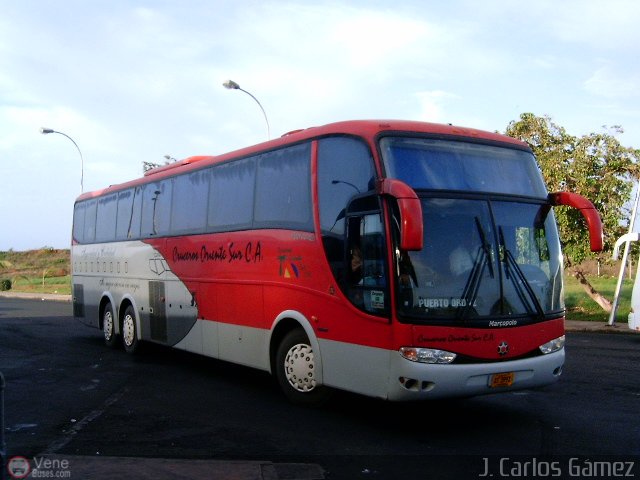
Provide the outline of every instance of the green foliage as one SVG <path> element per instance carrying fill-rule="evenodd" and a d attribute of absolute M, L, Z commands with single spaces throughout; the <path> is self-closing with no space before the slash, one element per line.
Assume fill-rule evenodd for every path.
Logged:
<path fill-rule="evenodd" d="M 612 127 L 613 133 L 592 133 L 579 137 L 569 135 L 564 128 L 557 125 L 548 117 L 538 117 L 531 113 L 523 113 L 518 121 L 511 121 L 505 133 L 528 143 L 536 156 L 549 191 L 559 191 L 564 190 L 580 194 L 589 199 L 597 208 L 601 216 L 605 234 L 605 249 L 610 252 L 617 238 L 625 232 L 624 222 L 628 217 L 628 212 L 624 205 L 629 201 L 634 179 L 638 177 L 638 161 L 640 157 L 640 150 L 623 147 L 613 134 L 622 133 L 621 127 Z M 590 255 L 587 229 L 584 221 L 578 210 L 569 208 L 555 208 L 555 212 L 564 251 L 572 264 L 578 264 Z"/>
<path fill-rule="evenodd" d="M 565 292 L 566 318 L 570 320 L 575 320 L 605 322 L 608 321 L 609 314 L 602 309 L 598 304 L 587 296 L 582 286 L 570 275 L 566 275 L 564 279 L 565 283 Z M 616 323 L 626 323 L 631 307 L 631 298 L 633 286 L 633 279 L 626 278 L 623 283 L 619 299 L 619 307 L 617 311 Z M 613 298 L 617 282 L 617 277 L 605 276 L 600 277 L 593 275 L 589 275 L 588 279 L 591 285 L 605 296 L 609 298 Z"/>
<path fill-rule="evenodd" d="M 0 281 L 0 291 L 6 291 L 11 290 L 12 286 L 12 284 L 11 280 L 7 279 L 4 279 Z"/>
<path fill-rule="evenodd" d="M 11 250 L 0 253 L 0 269 L 3 278 L 10 278 L 11 290 L 19 292 L 64 293 L 70 293 L 70 250 L 57 250 L 50 247 L 44 247 L 37 250 L 18 252 Z"/>

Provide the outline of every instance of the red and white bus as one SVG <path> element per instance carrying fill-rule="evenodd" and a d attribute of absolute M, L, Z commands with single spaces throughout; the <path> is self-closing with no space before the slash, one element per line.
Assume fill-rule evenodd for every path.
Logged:
<path fill-rule="evenodd" d="M 272 372 L 290 401 L 305 403 L 319 402 L 334 388 L 391 400 L 409 400 L 474 395 L 543 386 L 558 380 L 564 363 L 564 320 L 562 254 L 551 206 L 568 205 L 580 209 L 588 224 L 593 251 L 603 248 L 600 218 L 590 201 L 570 192 L 548 194 L 532 153 L 526 144 L 502 135 L 454 126 L 405 121 L 348 121 L 293 132 L 277 139 L 220 156 L 193 157 L 146 172 L 145 177 L 79 196 L 75 204 L 72 247 L 74 315 L 83 322 L 103 330 L 106 343 L 134 352 L 141 341 L 153 342 Z"/>

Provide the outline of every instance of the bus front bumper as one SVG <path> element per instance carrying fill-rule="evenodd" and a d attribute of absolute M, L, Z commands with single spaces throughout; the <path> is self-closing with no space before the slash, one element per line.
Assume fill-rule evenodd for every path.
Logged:
<path fill-rule="evenodd" d="M 456 365 L 452 364 L 441 365 L 413 362 L 404 358 L 397 352 L 391 355 L 391 364 L 388 393 L 388 400 L 400 401 L 472 396 L 541 387 L 556 382 L 561 375 L 565 357 L 565 352 L 563 348 L 557 352 L 524 359 L 501 362 Z"/>

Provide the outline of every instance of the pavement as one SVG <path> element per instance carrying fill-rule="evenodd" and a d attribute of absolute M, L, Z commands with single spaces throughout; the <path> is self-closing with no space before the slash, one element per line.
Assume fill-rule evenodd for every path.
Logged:
<path fill-rule="evenodd" d="M 286 463 L 276 463 L 265 461 L 233 461 L 190 459 L 170 459 L 57 455 L 42 455 L 34 458 L 31 462 L 31 475 L 27 478 L 71 478 L 105 480 L 117 480 L 134 477 L 139 480 L 188 479 L 237 480 L 325 480 L 325 471 L 318 464 Z M 7 469 L 10 478 L 26 478 L 19 475 L 12 475 L 12 462 L 9 458 Z"/>
<path fill-rule="evenodd" d="M 232 480 L 321 480 L 326 478 L 324 469 L 319 465 L 311 463 L 281 463 L 266 461 L 234 461 L 220 460 L 147 458 L 53 455 L 48 454 L 36 457 L 41 465 L 40 472 L 46 475 L 57 476 L 71 475 L 75 478 L 90 478 L 100 480 L 117 480 L 130 477 L 133 473 L 140 480 L 153 480 L 166 478 L 177 479 L 185 479 L 200 478 Z M 619 333 L 635 334 L 624 323 L 609 326 L 606 322 L 596 322 L 565 320 L 565 331 L 570 332 Z M 39 299 L 43 301 L 54 301 L 71 302 L 71 295 L 36 294 L 13 292 L 0 292 L 0 297 Z M 35 458 L 30 462 L 35 469 Z M 6 465 L 10 472 L 11 465 Z"/>

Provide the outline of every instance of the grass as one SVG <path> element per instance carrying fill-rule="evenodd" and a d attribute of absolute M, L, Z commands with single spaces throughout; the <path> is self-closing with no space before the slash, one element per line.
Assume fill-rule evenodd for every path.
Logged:
<path fill-rule="evenodd" d="M 71 276 L 69 275 L 58 277 L 50 277 L 44 279 L 44 284 L 42 278 L 21 276 L 14 279 L 11 290 L 16 292 L 31 293 L 37 293 L 60 294 L 67 295 L 71 294 Z"/>
<path fill-rule="evenodd" d="M 0 252 L 0 280 L 11 280 L 11 290 L 18 292 L 71 294 L 70 253 L 67 249 L 60 250 L 46 247 L 40 249 L 21 252 L 10 251 Z"/>
<path fill-rule="evenodd" d="M 603 322 L 608 320 L 609 314 L 606 312 L 588 296 L 578 281 L 567 273 L 565 276 L 565 303 L 567 310 L 567 319 Z M 633 280 L 625 278 L 622 286 L 618 304 L 616 319 L 616 323 L 626 323 L 631 306 L 631 297 L 633 286 Z M 617 282 L 617 277 L 607 277 L 587 276 L 594 288 L 606 298 L 612 301 L 613 300 Z"/>
<path fill-rule="evenodd" d="M 71 294 L 70 257 L 69 250 L 58 250 L 45 247 L 41 249 L 22 252 L 0 252 L 0 280 L 7 279 L 12 281 L 12 290 L 18 292 Z M 571 275 L 567 274 L 565 278 L 565 301 L 568 319 L 604 322 L 608 321 L 608 314 L 587 295 L 582 287 Z M 617 314 L 617 322 L 625 323 L 630 309 L 633 280 L 627 278 L 624 282 L 621 292 Z M 617 277 L 609 275 L 600 277 L 593 275 L 588 277 L 595 289 L 607 298 L 612 300 L 617 282 Z"/>

